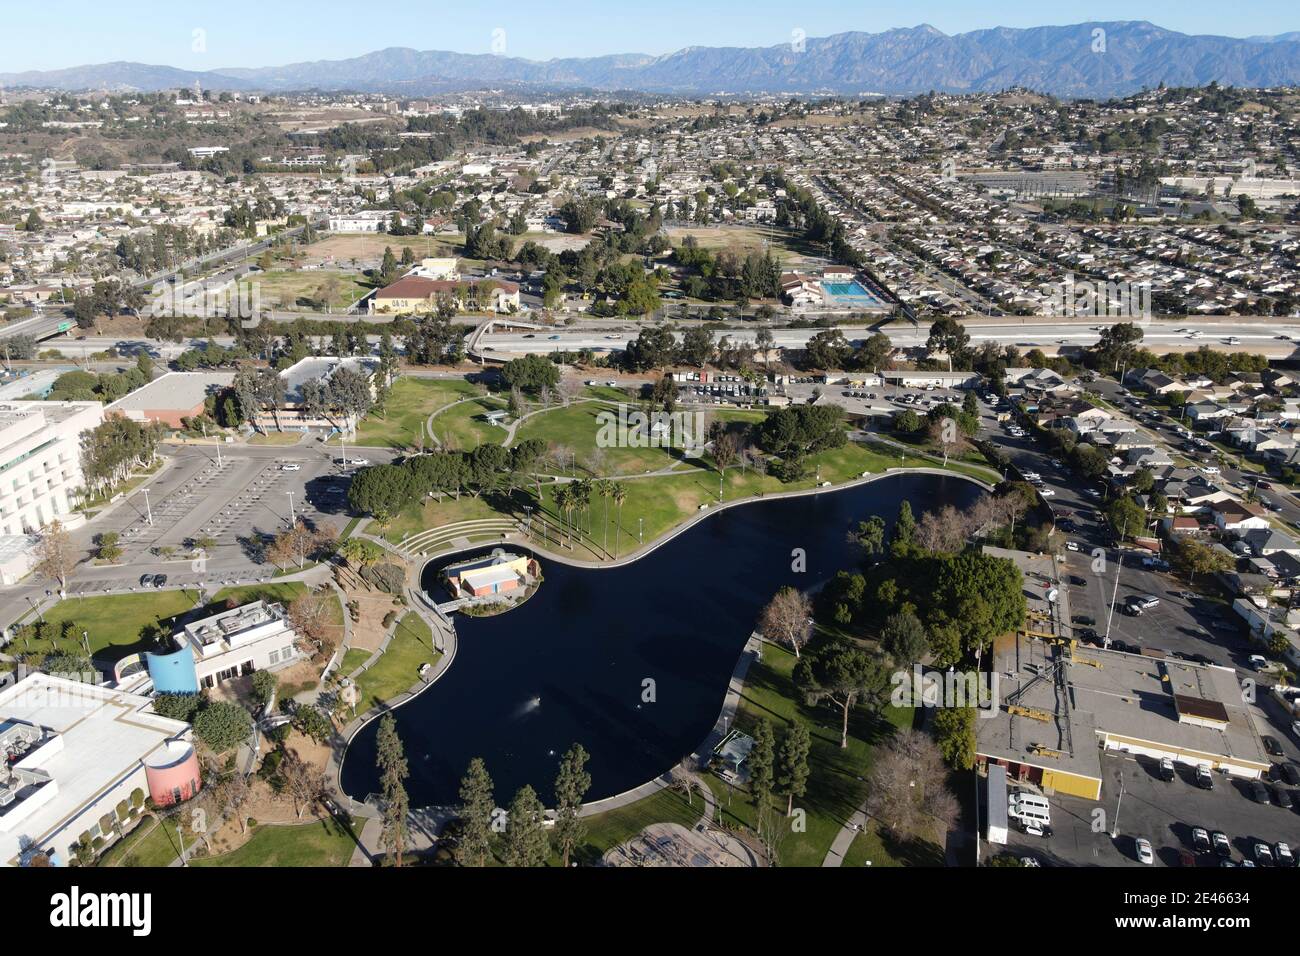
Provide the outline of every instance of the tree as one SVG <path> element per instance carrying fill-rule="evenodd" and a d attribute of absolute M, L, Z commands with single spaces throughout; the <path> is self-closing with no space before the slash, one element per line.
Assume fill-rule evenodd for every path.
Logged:
<path fill-rule="evenodd" d="M 772 724 L 766 717 L 762 717 L 755 723 L 753 738 L 754 742 L 745 763 L 749 773 L 749 785 L 755 807 L 761 809 L 766 807 L 769 803 L 775 781 L 776 767 L 775 741 Z"/>
<path fill-rule="evenodd" d="M 256 670 L 252 678 L 252 688 L 255 698 L 262 707 L 269 705 L 274 698 L 278 687 L 278 679 L 273 672 L 265 670 Z"/>
<path fill-rule="evenodd" d="M 874 703 L 885 686 L 884 671 L 857 645 L 847 639 L 837 638 L 797 662 L 794 672 L 795 683 L 810 705 L 828 700 L 840 708 L 842 716 L 841 748 L 847 748 L 849 713 L 859 701 L 870 700 Z"/>
<path fill-rule="evenodd" d="M 572 850 L 586 837 L 587 827 L 578 815 L 584 797 L 591 784 L 591 776 L 583 769 L 589 756 L 581 745 L 575 743 L 562 759 L 555 785 L 555 792 L 557 801 L 554 834 L 559 847 L 564 867 L 568 867 Z"/>
<path fill-rule="evenodd" d="M 797 720 L 793 720 L 783 739 L 779 757 L 779 768 L 777 782 L 787 795 L 787 817 L 793 813 L 794 800 L 804 795 L 810 771 L 808 761 L 811 743 L 810 733 L 805 725 Z"/>
<path fill-rule="evenodd" d="M 618 556 L 618 535 L 621 528 L 621 512 L 627 497 L 627 491 L 625 486 L 619 482 L 615 482 L 613 486 L 612 497 L 616 507 L 615 538 L 615 547 L 614 556 L 616 560 Z"/>
<path fill-rule="evenodd" d="M 305 812 L 328 793 L 329 785 L 325 773 L 319 768 L 304 761 L 290 749 L 280 764 L 280 772 L 293 801 L 297 818 L 301 819 Z"/>
<path fill-rule="evenodd" d="M 373 515 L 381 523 L 385 523 L 416 499 L 417 492 L 410 469 L 396 465 L 382 464 L 360 469 L 354 476 L 348 488 L 349 503 L 355 510 Z"/>
<path fill-rule="evenodd" d="M 460 802 L 459 817 L 461 824 L 460 847 L 465 859 L 473 861 L 473 865 L 480 867 L 486 866 L 490 848 L 494 810 L 493 783 L 483 760 L 477 757 L 472 759 L 465 775 L 462 779 L 459 792 Z"/>
<path fill-rule="evenodd" d="M 299 704 L 293 713 L 292 726 L 305 736 L 309 737 L 318 743 L 324 743 L 332 736 L 334 728 L 328 716 L 316 706 L 307 704 Z"/>
<path fill-rule="evenodd" d="M 859 522 L 856 531 L 850 533 L 851 541 L 859 546 L 869 558 L 875 559 L 884 551 L 886 525 L 882 517 L 874 515 L 865 521 Z"/>
<path fill-rule="evenodd" d="M 39 537 L 35 552 L 36 561 L 34 569 L 42 578 L 52 582 L 58 581 L 59 590 L 66 590 L 67 576 L 76 568 L 77 556 L 69 534 L 60 521 L 56 518 Z"/>
<path fill-rule="evenodd" d="M 377 740 L 377 760 L 383 798 L 383 827 L 380 844 L 392 855 L 392 861 L 396 866 L 401 867 L 405 847 L 409 839 L 408 815 L 409 811 L 409 799 L 405 787 L 405 781 L 410 774 L 402 743 L 397 732 L 395 720 L 391 714 L 385 714 L 381 719 Z"/>
<path fill-rule="evenodd" d="M 940 707 L 934 713 L 934 730 L 939 748 L 946 762 L 955 769 L 970 769 L 974 764 L 975 758 L 976 736 L 975 730 L 977 715 L 974 707 L 970 706 L 958 707 Z"/>
<path fill-rule="evenodd" d="M 1144 509 L 1130 496 L 1123 496 L 1115 499 L 1106 506 L 1106 516 L 1108 524 L 1121 541 L 1140 534 L 1144 531 L 1147 517 Z"/>
<path fill-rule="evenodd" d="M 531 786 L 525 785 L 517 792 L 510 805 L 504 838 L 504 862 L 509 867 L 538 867 L 545 864 L 549 856 L 550 846 L 544 826 L 544 809 L 536 793 Z"/>
<path fill-rule="evenodd" d="M 1190 537 L 1178 538 L 1173 557 L 1173 564 L 1178 570 L 1187 575 L 1189 583 L 1194 583 L 1196 575 L 1221 573 L 1232 570 L 1235 564 L 1231 555 L 1218 550 L 1205 543 Z"/>
<path fill-rule="evenodd" d="M 195 735 L 215 753 L 221 754 L 247 739 L 252 731 L 252 723 L 248 712 L 238 705 L 233 703 L 218 701 L 209 703 L 198 711 L 194 718 L 193 725 Z"/>
<path fill-rule="evenodd" d="M 928 351 L 945 353 L 948 361 L 948 370 L 952 372 L 955 360 L 965 365 L 969 358 L 969 349 L 970 337 L 962 324 L 953 317 L 945 316 L 932 323 L 926 345 Z"/>
<path fill-rule="evenodd" d="M 796 658 L 800 658 L 800 648 L 807 643 L 812 631 L 812 603 L 805 594 L 789 586 L 780 589 L 762 611 L 759 624 L 760 633 L 769 641 L 788 644 L 794 651 Z"/>
<path fill-rule="evenodd" d="M 881 644 L 900 668 L 907 669 L 921 659 L 929 643 L 923 623 L 909 610 L 905 609 L 891 615 L 886 621 L 881 632 Z"/>
<path fill-rule="evenodd" d="M 961 648 L 978 656 L 989 647 L 995 637 L 1017 631 L 1023 626 L 1027 609 L 1023 578 L 1013 561 L 1007 558 L 994 557 L 975 550 L 968 550 L 947 558 L 940 563 L 933 580 L 928 619 L 933 639 L 935 630 L 949 630 L 957 636 Z M 945 666 L 957 663 L 950 656 L 951 648 L 935 640 L 932 645 L 935 649 L 936 665 Z"/>
<path fill-rule="evenodd" d="M 868 812 L 883 823 L 896 837 L 906 840 L 939 838 L 957 822 L 958 803 L 946 785 L 946 771 L 940 751 L 934 741 L 920 731 L 908 728 L 897 730 L 875 757 L 869 776 Z"/>
<path fill-rule="evenodd" d="M 242 833 L 247 833 L 248 816 L 240 811 L 251 796 L 251 788 L 246 777 L 237 770 L 225 773 L 218 767 L 211 765 L 206 769 L 205 776 L 207 780 L 206 789 L 213 794 L 216 803 L 223 815 L 236 817 Z"/>

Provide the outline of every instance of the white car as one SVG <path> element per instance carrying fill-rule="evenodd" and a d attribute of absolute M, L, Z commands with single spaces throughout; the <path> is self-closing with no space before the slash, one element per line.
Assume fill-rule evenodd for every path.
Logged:
<path fill-rule="evenodd" d="M 1066 541 L 1066 546 L 1067 550 L 1072 552 L 1076 552 L 1080 551 L 1080 546 L 1078 542 L 1073 540 Z"/>
<path fill-rule="evenodd" d="M 297 463 L 286 463 L 281 465 L 279 470 L 284 471 L 297 471 L 301 470 L 301 465 Z"/>
<path fill-rule="evenodd" d="M 1203 473 L 1209 475 L 1216 475 L 1220 474 L 1220 469 L 1216 466 L 1202 466 L 1199 470 Z"/>
<path fill-rule="evenodd" d="M 1147 838 L 1137 838 L 1136 845 L 1137 858 L 1142 864 L 1150 865 L 1154 863 L 1154 856 L 1151 843 Z"/>
<path fill-rule="evenodd" d="M 369 465 L 368 459 L 362 458 L 354 458 L 348 460 L 347 463 L 349 466 L 362 467 Z"/>
<path fill-rule="evenodd" d="M 1053 497 L 1056 493 L 1054 489 L 1050 488 L 1039 488 L 1039 494 L 1043 497 Z"/>

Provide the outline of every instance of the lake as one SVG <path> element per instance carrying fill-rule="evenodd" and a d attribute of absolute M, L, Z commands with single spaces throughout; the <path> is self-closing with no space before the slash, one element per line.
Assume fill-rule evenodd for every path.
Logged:
<path fill-rule="evenodd" d="M 407 784 L 412 806 L 455 805 L 460 779 L 472 757 L 483 757 L 494 781 L 497 804 L 506 805 L 518 787 L 530 783 L 549 806 L 560 755 L 577 741 L 591 754 L 589 801 L 616 795 L 657 777 L 699 746 L 717 720 L 730 676 L 763 606 L 783 584 L 807 590 L 858 559 L 845 534 L 857 522 L 877 513 L 892 524 L 902 500 L 910 500 L 916 516 L 947 503 L 965 507 L 981 493 L 976 485 L 957 477 L 909 474 L 822 494 L 755 502 L 716 513 L 633 564 L 613 569 L 579 569 L 540 557 L 544 579 L 537 593 L 520 607 L 488 619 L 455 615 L 459 646 L 453 665 L 434 685 L 394 712 L 411 771 Z M 341 767 L 341 787 L 356 800 L 379 790 L 374 756 L 378 720 L 372 720 L 351 741 Z M 448 599 L 437 580 L 437 570 L 476 551 L 435 560 L 425 569 L 424 586 L 439 601 Z M 806 554 L 806 572 L 792 571 L 796 547 Z M 604 510 L 596 503 L 591 516 L 599 540 Z"/>

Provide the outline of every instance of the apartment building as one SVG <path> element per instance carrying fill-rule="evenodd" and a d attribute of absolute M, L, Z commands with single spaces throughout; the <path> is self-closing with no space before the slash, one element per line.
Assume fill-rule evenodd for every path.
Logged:
<path fill-rule="evenodd" d="M 0 404 L 0 537 L 23 535 L 39 530 L 57 518 L 65 523 L 75 504 L 77 491 L 83 484 L 80 456 L 79 436 L 84 431 L 98 426 L 103 420 L 103 408 L 98 402 L 57 402 L 21 401 Z"/>

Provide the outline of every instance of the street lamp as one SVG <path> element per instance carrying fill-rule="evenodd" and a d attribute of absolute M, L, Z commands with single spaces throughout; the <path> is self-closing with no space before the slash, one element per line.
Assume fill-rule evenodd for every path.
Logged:
<path fill-rule="evenodd" d="M 82 634 L 83 648 L 88 658 L 91 656 L 88 640 L 88 631 L 83 628 Z"/>
<path fill-rule="evenodd" d="M 638 534 L 639 538 L 639 544 L 643 545 L 644 541 L 643 532 L 643 517 L 638 517 L 638 524 L 639 530 Z"/>

